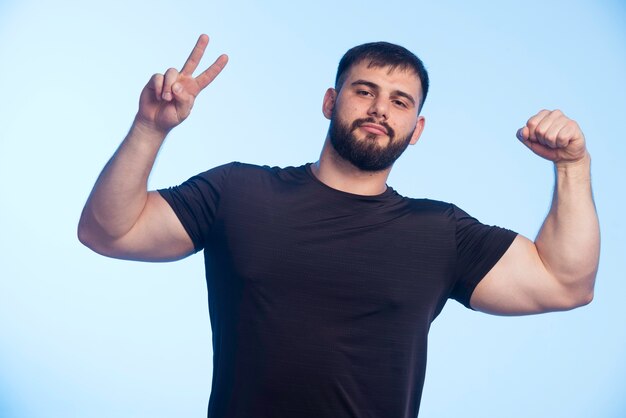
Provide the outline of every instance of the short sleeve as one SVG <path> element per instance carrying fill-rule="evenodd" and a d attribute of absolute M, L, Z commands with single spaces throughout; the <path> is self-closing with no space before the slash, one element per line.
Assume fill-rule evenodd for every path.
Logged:
<path fill-rule="evenodd" d="M 204 248 L 206 239 L 216 215 L 227 178 L 234 163 L 230 163 L 212 169 L 192 177 L 178 186 L 157 190 L 173 209 L 192 241 L 196 252 Z"/>
<path fill-rule="evenodd" d="M 455 273 L 455 285 L 450 296 L 471 309 L 470 298 L 475 288 L 482 279 L 500 259 L 510 246 L 517 234 L 507 229 L 483 224 L 460 209 L 453 205 L 453 209 L 456 222 L 456 236 L 457 258 Z"/>

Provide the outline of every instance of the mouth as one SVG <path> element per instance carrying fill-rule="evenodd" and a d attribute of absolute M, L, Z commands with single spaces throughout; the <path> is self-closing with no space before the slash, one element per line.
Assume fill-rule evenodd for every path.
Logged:
<path fill-rule="evenodd" d="M 375 123 L 367 122 L 365 123 L 361 123 L 358 127 L 364 130 L 369 133 L 371 133 L 377 135 L 388 135 L 388 131 L 387 128 L 381 125 Z"/>

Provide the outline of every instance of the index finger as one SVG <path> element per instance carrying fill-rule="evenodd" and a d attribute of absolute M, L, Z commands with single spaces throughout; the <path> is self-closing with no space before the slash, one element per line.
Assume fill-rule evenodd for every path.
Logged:
<path fill-rule="evenodd" d="M 181 74 L 191 76 L 198 66 L 201 59 L 208 44 L 209 38 L 206 34 L 202 34 L 198 39 L 193 49 L 185 63 L 181 71 Z"/>

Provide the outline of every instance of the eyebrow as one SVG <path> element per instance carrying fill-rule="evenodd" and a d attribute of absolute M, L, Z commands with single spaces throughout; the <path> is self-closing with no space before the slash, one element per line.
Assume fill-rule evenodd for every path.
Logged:
<path fill-rule="evenodd" d="M 373 89 L 378 90 L 380 89 L 380 86 L 370 81 L 364 80 L 359 79 L 351 83 L 351 86 L 363 85 L 369 87 Z M 403 97 L 410 101 L 414 107 L 416 104 L 416 102 L 414 98 L 409 94 L 400 90 L 396 90 L 391 93 L 394 95 Z"/>

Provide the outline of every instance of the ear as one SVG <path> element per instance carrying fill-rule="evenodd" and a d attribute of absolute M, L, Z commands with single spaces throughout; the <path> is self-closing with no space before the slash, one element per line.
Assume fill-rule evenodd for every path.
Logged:
<path fill-rule="evenodd" d="M 411 146 L 418 142 L 419 139 L 424 129 L 425 125 L 425 120 L 424 116 L 418 116 L 418 118 L 415 129 L 411 138 L 410 142 Z"/>
<path fill-rule="evenodd" d="M 322 111 L 325 117 L 330 120 L 334 108 L 337 95 L 337 91 L 333 88 L 328 88 L 324 96 L 323 103 Z"/>

